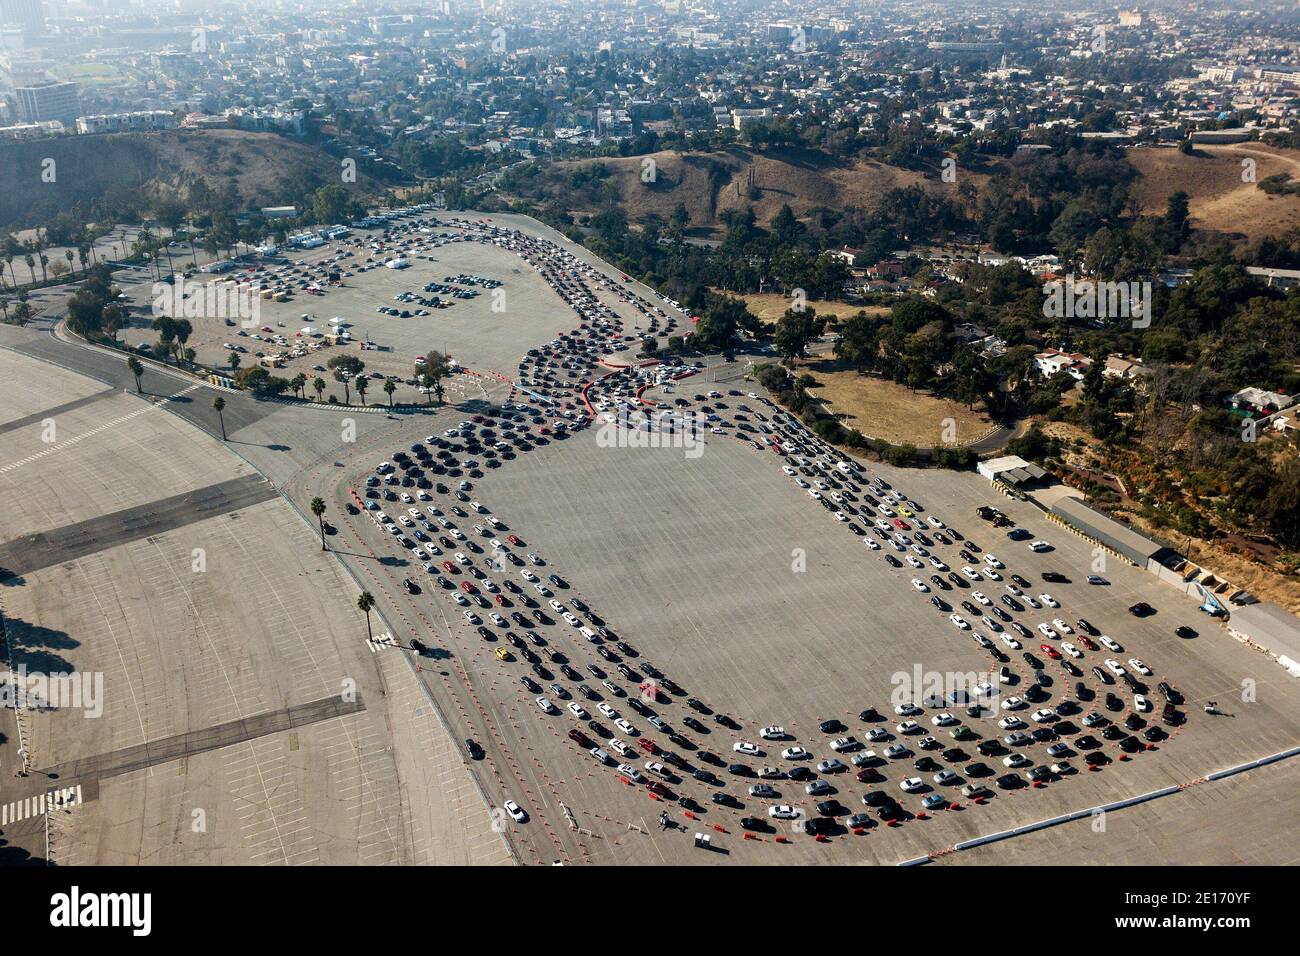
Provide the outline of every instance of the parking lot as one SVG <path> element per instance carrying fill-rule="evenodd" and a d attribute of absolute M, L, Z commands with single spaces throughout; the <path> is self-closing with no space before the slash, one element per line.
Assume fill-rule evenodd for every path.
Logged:
<path fill-rule="evenodd" d="M 797 828 L 823 800 L 833 825 L 811 856 L 892 862 L 942 850 L 963 839 L 1198 778 L 1208 771 L 1279 750 L 1290 742 L 1297 715 L 1281 669 L 1236 644 L 1144 574 L 1113 558 L 1103 567 L 1105 583 L 1083 583 L 1096 566 L 1092 546 L 1045 520 L 1028 503 L 1006 502 L 976 476 L 872 468 L 888 487 L 905 489 L 915 522 L 934 515 L 967 536 L 930 547 L 957 583 L 929 585 L 930 572 L 890 566 L 893 546 L 875 550 L 806 494 L 782 469 L 784 460 L 720 420 L 706 422 L 703 449 L 613 447 L 598 438 L 600 422 L 503 462 L 458 497 L 479 501 L 501 525 L 490 527 L 456 500 L 454 474 L 423 503 L 410 494 L 394 513 L 412 508 L 445 553 L 427 555 L 432 584 L 415 562 L 394 560 L 419 591 L 402 599 L 441 622 L 474 680 L 493 694 L 487 707 L 536 751 L 537 732 L 553 741 L 542 761 L 556 793 L 539 799 L 545 814 L 568 813 L 599 836 L 587 849 L 623 860 L 690 849 L 679 831 L 651 836 L 660 809 L 676 823 L 737 830 L 741 816 L 764 816 L 779 799 L 795 806 L 797 820 L 755 830 L 812 842 Z M 891 693 L 929 675 L 997 675 L 1003 665 L 1010 671 L 992 707 L 976 717 L 951 702 L 923 706 L 914 731 L 899 727 Z M 907 754 L 850 767 L 854 744 L 843 747 L 842 771 L 815 772 L 830 788 L 819 795 L 783 778 L 792 765 L 777 755 L 788 746 L 807 746 L 809 764 L 832 758 L 830 739 L 873 731 L 872 748 L 907 742 Z M 649 757 L 673 752 L 686 766 L 666 769 L 670 797 L 621 783 L 613 763 L 642 766 L 635 743 L 624 756 L 604 748 L 613 736 L 657 741 Z M 746 402 L 751 424 L 775 412 L 758 398 L 731 396 L 742 366 L 712 367 L 660 397 L 696 406 L 710 384 L 727 384 L 727 420 Z M 616 652 L 632 673 L 608 687 L 591 666 L 612 677 L 611 661 L 545 607 L 553 599 L 590 627 L 598 620 L 637 653 Z M 1024 603 L 1004 618 L 1027 628 L 1008 648 L 973 599 L 976 591 L 995 604 L 1012 574 L 1024 576 L 1037 610 Z M 682 694 L 659 695 L 650 715 L 669 727 L 654 728 L 627 711 L 646 661 L 681 686 Z M 1106 657 L 1126 671 L 1137 658 L 1153 673 L 1139 688 L 1153 701 L 1138 715 L 1131 690 L 1090 673 Z M 1047 545 L 1037 554 L 974 516 L 977 506 L 996 503 Z M 526 571 L 552 581 L 553 597 L 485 592 L 471 578 L 510 579 Z M 872 818 L 843 823 L 863 811 L 861 790 L 890 793 L 903 813 L 891 826 Z M 1205 700 L 1224 702 L 1249 677 L 1259 691 L 1254 702 L 1225 719 L 1201 713 Z M 1177 717 L 1161 722 L 1159 680 L 1180 690 Z M 1081 617 L 1122 650 L 1086 650 Z M 715 785 L 695 779 L 705 750 L 722 755 Z M 610 754 L 604 769 L 568 733 L 592 725 L 583 735 Z M 1011 712 L 996 705 L 1037 682 L 1043 695 Z M 688 731 L 686 694 L 701 699 L 711 717 Z M 947 722 L 970 725 L 970 741 L 937 740 L 933 751 L 920 738 L 949 736 Z M 758 860 L 758 841 L 719 838 L 739 858 Z M 1014 716 L 1025 739 L 976 756 L 974 744 L 1015 735 Z M 360 534 L 381 554 L 394 542 L 362 521 Z M 1153 616 L 1137 619 L 1126 608 L 1141 598 L 1166 605 Z M 956 575 L 963 546 L 982 573 L 974 582 Z M 519 403 L 514 420 L 538 429 L 547 417 Z M 604 384 L 613 403 L 638 393 L 634 382 Z M 773 797 L 748 797 L 767 765 Z M 997 579 L 987 576 L 985 547 L 1006 565 Z M 521 543 L 488 548 L 479 536 L 499 540 L 507 528 Z M 767 724 L 785 729 L 779 744 L 758 740 Z M 669 805 L 688 795 L 696 822 Z M 500 422 L 463 422 L 458 438 Z M 975 643 L 970 622 L 980 621 L 991 648 Z M 630 723 L 613 730 L 603 702 Z M 731 808 L 712 802 L 723 791 L 738 798 Z M 1191 639 L 1172 634 L 1181 623 L 1198 629 Z M 718 710 L 734 718 L 734 728 L 711 721 Z M 733 747 L 747 742 L 757 751 L 738 758 Z M 806 433 L 800 436 L 818 456 L 826 452 Z M 969 619 L 961 630 L 947 619 L 952 612 Z M 554 707 L 548 716 L 532 698 L 541 696 Z M 453 542 L 443 521 L 467 534 Z M 467 551 L 445 568 L 449 548 Z M 858 714 L 871 706 L 879 716 L 864 722 Z M 1106 719 L 1077 726 L 1092 711 Z M 898 785 L 916 776 L 911 796 Z"/>
<path fill-rule="evenodd" d="M 217 276 L 198 274 L 188 280 L 184 289 L 198 300 L 206 283 L 260 282 L 273 289 L 282 281 L 295 291 L 287 302 L 252 295 L 258 313 L 254 321 L 220 311 L 189 318 L 194 331 L 187 343 L 199 363 L 226 370 L 232 351 L 238 351 L 242 369 L 258 363 L 261 355 L 288 355 L 275 374 L 290 378 L 301 372 L 310 381 L 319 376 L 328 384 L 323 399 L 360 401 L 354 391 L 349 395 L 328 369 L 328 360 L 339 354 L 354 354 L 365 363 L 367 376 L 392 377 L 397 387 L 394 402 L 427 402 L 414 380 L 415 359 L 435 349 L 485 373 L 510 373 L 524 346 L 543 343 L 569 324 L 572 312 L 522 255 L 528 248 L 498 245 L 485 232 L 448 219 L 433 219 L 424 233 L 418 220 L 382 229 L 362 229 L 314 250 L 287 249 L 276 257 Z M 129 346 L 157 343 L 157 333 L 149 327 L 155 315 L 153 282 L 126 287 L 133 310 L 133 324 L 119 335 Z M 366 402 L 387 404 L 381 381 L 370 382 Z M 619 297 L 597 287 L 595 295 L 613 309 L 620 309 Z M 352 340 L 330 345 L 325 336 L 336 331 L 347 331 Z M 637 315 L 623 308 L 630 334 L 638 328 Z M 399 256 L 409 265 L 400 269 L 387 268 L 383 263 Z M 409 313 L 405 316 L 381 313 L 380 309 Z M 326 279 L 337 272 L 337 283 Z"/>
<path fill-rule="evenodd" d="M 229 715 L 316 705 L 342 675 L 371 674 L 394 694 L 387 715 L 390 731 L 371 723 L 381 712 L 368 708 L 319 720 L 279 755 L 255 736 L 191 758 L 203 781 L 229 776 L 250 786 L 263 764 L 288 802 L 273 816 L 337 821 L 368 812 L 370 794 L 402 790 L 398 820 L 377 810 L 367 817 L 364 840 L 329 851 L 304 834 L 279 844 L 248 839 L 274 862 L 892 863 L 933 855 L 958 862 L 1177 862 L 1190 836 L 1225 826 L 1222 803 L 1243 807 L 1253 792 L 1264 808 L 1254 834 L 1294 806 L 1274 781 L 1295 773 L 1289 764 L 1210 784 L 1204 774 L 1292 746 L 1300 719 L 1290 680 L 1275 663 L 1231 639 L 1183 597 L 1055 524 L 1030 503 L 1002 498 L 983 478 L 848 462 L 783 414 L 745 377 L 746 361 L 629 367 L 641 329 L 667 335 L 672 311 L 559 244 L 531 245 L 521 278 L 534 283 L 539 312 L 458 326 L 461 344 L 447 348 L 477 372 L 499 371 L 510 381 L 463 376 L 448 408 L 407 417 L 363 419 L 353 435 L 328 411 L 283 407 L 247 417 L 231 443 L 304 511 L 316 495 L 326 499 L 329 547 L 343 564 L 321 553 L 313 529 L 276 500 L 36 571 L 30 596 L 77 587 L 77 572 L 112 584 L 101 604 L 120 610 L 111 639 L 115 654 L 135 649 L 118 635 L 178 633 L 202 666 L 175 696 L 216 695 L 200 723 L 225 741 Z M 39 459 L 58 455 L 69 482 L 91 480 L 77 470 L 84 449 L 119 469 L 152 468 L 167 477 L 144 493 L 129 471 L 78 509 L 58 480 L 41 489 L 63 511 L 38 510 L 15 524 L 32 532 L 157 499 L 175 487 L 204 488 L 221 479 L 256 477 L 201 436 L 132 437 L 145 421 L 189 427 L 130 396 L 72 390 L 58 419 L 80 438 L 54 453 L 25 424 L 9 432 L 0 477 L 25 496 L 21 479 Z M 1175 785 L 1187 794 L 1115 813 L 1101 835 L 1076 823 L 971 852 L 944 855 L 957 842 Z M 101 753 L 183 731 L 170 698 L 130 712 L 144 730 L 127 727 L 100 742 Z M 172 589 L 163 572 L 192 551 L 200 531 L 228 577 Z M 200 666 L 172 657 L 95 663 L 128 674 L 183 675 Z M 367 647 L 351 601 L 359 586 L 377 598 L 376 626 L 392 639 Z M 181 792 L 190 784 L 154 770 L 111 776 L 98 794 L 138 780 Z M 345 796 L 315 798 L 321 765 L 354 784 Z M 258 674 L 251 702 L 231 712 L 232 675 Z M 111 582 L 138 578 L 159 591 L 165 613 Z M 37 606 L 29 614 L 67 633 L 92 632 L 96 621 L 62 620 Z M 1014 525 L 996 529 L 976 509 L 995 504 Z M 110 449 L 94 443 L 121 430 L 130 440 Z M 712 853 L 694 847 L 696 833 L 712 837 Z M 1139 618 L 1128 607 L 1142 600 L 1156 607 Z"/>
<path fill-rule="evenodd" d="M 239 864 L 500 862 L 509 856 L 483 813 L 468 816 L 456 780 L 469 783 L 455 754 L 429 749 L 431 713 L 404 660 L 385 662 L 366 648 L 364 622 L 349 598 L 353 587 L 336 561 L 320 551 L 319 537 L 275 492 L 207 507 L 206 489 L 230 481 L 266 485 L 245 462 L 152 400 L 109 389 L 35 360 L 0 350 L 6 381 L 38 383 L 14 410 L 39 419 L 0 432 L 0 479 L 5 491 L 3 549 L 28 563 L 2 584 L 7 647 L 14 666 L 30 676 L 71 674 L 102 690 L 70 702 L 35 687 L 23 694 L 20 727 L 5 709 L 0 782 L 1 829 L 8 844 L 60 863 Z M 86 521 L 94 537 L 74 539 L 75 554 L 45 553 L 39 545 Z M 72 806 L 48 813 L 35 811 L 37 796 L 64 788 L 77 795 Z M 27 748 L 31 776 L 14 776 L 19 745 Z M 403 710 L 402 734 L 389 733 L 388 705 Z M 52 418 L 57 440 L 41 441 Z"/>

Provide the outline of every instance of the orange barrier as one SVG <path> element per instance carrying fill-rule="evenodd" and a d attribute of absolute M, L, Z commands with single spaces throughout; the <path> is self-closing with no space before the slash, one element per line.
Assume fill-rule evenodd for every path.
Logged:
<path fill-rule="evenodd" d="M 743 835 L 743 839 L 748 840 L 756 840 L 758 839 L 756 835 L 748 832 Z"/>
<path fill-rule="evenodd" d="M 790 842 L 788 838 L 783 835 L 779 835 L 775 838 L 775 842 L 785 844 Z"/>
<path fill-rule="evenodd" d="M 823 843 L 829 842 L 829 838 L 822 834 L 815 835 L 816 842 Z"/>
<path fill-rule="evenodd" d="M 722 825 L 718 824 L 714 824 L 713 829 L 718 832 L 724 833 L 728 832 Z"/>

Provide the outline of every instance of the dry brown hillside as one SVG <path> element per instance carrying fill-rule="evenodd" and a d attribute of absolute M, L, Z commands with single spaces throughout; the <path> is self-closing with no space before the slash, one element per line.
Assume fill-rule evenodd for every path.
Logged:
<path fill-rule="evenodd" d="M 1196 154 L 1188 155 L 1171 148 L 1139 148 L 1128 151 L 1128 160 L 1141 174 L 1134 191 L 1143 213 L 1163 214 L 1168 196 L 1180 189 L 1188 194 L 1192 227 L 1240 239 L 1253 240 L 1268 234 L 1279 234 L 1300 225 L 1300 195 L 1270 196 L 1258 187 L 1257 182 L 1276 174 L 1286 172 L 1300 182 L 1300 151 L 1275 149 L 1259 143 L 1249 142 L 1227 146 L 1198 146 Z M 1255 159 L 1255 182 L 1243 182 L 1242 159 Z"/>
<path fill-rule="evenodd" d="M 642 156 L 563 161 L 549 166 L 526 190 L 532 199 L 546 196 L 561 200 L 574 215 L 590 214 L 601 208 L 602 190 L 616 200 L 633 223 L 652 213 L 667 220 L 679 202 L 685 204 L 693 231 L 717 231 L 719 216 L 728 210 L 752 207 L 760 224 L 768 222 L 787 203 L 800 217 L 817 206 L 841 209 L 852 206 L 870 209 L 887 190 L 917 184 L 936 190 L 942 188 L 937 178 L 871 161 L 841 163 L 814 151 L 790 148 L 759 153 L 740 147 L 708 153 L 681 153 L 666 151 Z M 600 186 L 573 187 L 569 180 L 574 171 L 602 162 L 611 173 Z M 642 181 L 647 159 L 654 162 L 654 182 Z"/>
<path fill-rule="evenodd" d="M 92 200 L 116 190 L 140 191 L 149 198 L 174 194 L 181 184 L 199 176 L 218 192 L 233 182 L 238 190 L 241 208 L 280 204 L 289 200 L 294 185 L 316 186 L 339 182 L 339 160 L 312 146 L 274 134 L 222 129 L 133 133 L 67 137 L 0 144 L 0 228 L 12 228 L 44 223 L 53 215 L 87 207 Z M 56 160 L 57 180 L 44 184 L 39 178 L 44 158 Z M 362 192 L 374 191 L 376 184 L 360 172 L 356 186 Z"/>

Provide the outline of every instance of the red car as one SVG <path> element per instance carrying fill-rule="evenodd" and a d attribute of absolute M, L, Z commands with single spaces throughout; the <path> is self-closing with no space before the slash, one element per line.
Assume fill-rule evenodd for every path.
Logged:
<path fill-rule="evenodd" d="M 449 573 L 458 573 L 456 567 L 451 560 L 446 561 L 442 562 L 442 567 Z"/>
<path fill-rule="evenodd" d="M 1087 636 L 1080 635 L 1077 640 L 1089 650 L 1095 651 L 1099 650 L 1098 645 Z"/>
<path fill-rule="evenodd" d="M 893 521 L 893 525 L 900 530 L 907 531 L 905 530 L 910 530 L 910 525 L 905 521 L 896 517 Z"/>
<path fill-rule="evenodd" d="M 494 598 L 496 605 L 503 607 L 507 606 L 507 602 L 503 594 L 498 593 Z"/>
<path fill-rule="evenodd" d="M 511 534 L 507 536 L 507 540 L 510 544 L 518 546 L 522 543 L 519 538 L 515 534 Z"/>
<path fill-rule="evenodd" d="M 1040 645 L 1040 650 L 1047 655 L 1050 659 L 1057 660 L 1061 659 L 1060 653 L 1051 645 L 1044 643 Z"/>
<path fill-rule="evenodd" d="M 638 740 L 638 745 L 644 750 L 652 754 L 659 754 L 659 749 L 656 743 L 651 738 L 643 737 Z"/>
<path fill-rule="evenodd" d="M 460 584 L 461 589 L 467 594 L 472 594 L 476 593 L 477 589 L 469 580 L 463 580 Z"/>

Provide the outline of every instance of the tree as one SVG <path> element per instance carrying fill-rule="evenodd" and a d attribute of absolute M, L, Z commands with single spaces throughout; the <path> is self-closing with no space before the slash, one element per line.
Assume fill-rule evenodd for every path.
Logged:
<path fill-rule="evenodd" d="M 305 399 L 305 389 L 307 381 L 307 377 L 304 373 L 300 372 L 293 377 L 290 383 L 295 395 L 300 395 Z"/>
<path fill-rule="evenodd" d="M 431 395 L 436 395 L 439 405 L 443 402 L 444 390 L 442 384 L 442 380 L 451 374 L 450 358 L 437 350 L 427 350 L 423 361 L 416 364 L 415 368 L 416 376 Z"/>
<path fill-rule="evenodd" d="M 361 403 L 364 407 L 365 401 L 365 395 L 368 388 L 368 377 L 364 375 L 359 375 L 356 380 L 356 385 L 359 395 Z"/>
<path fill-rule="evenodd" d="M 350 404 L 350 382 L 352 378 L 359 376 L 364 369 L 364 363 L 354 355 L 336 355 L 327 362 L 327 366 L 332 370 L 334 379 L 344 385 L 345 391 L 345 404 Z"/>
<path fill-rule="evenodd" d="M 317 395 L 317 401 L 319 402 L 322 398 L 326 383 L 324 379 L 318 376 L 313 379 L 312 386 Z"/>
<path fill-rule="evenodd" d="M 222 438 L 223 441 L 226 441 L 226 435 L 224 427 L 224 415 L 225 401 L 223 396 L 218 395 L 213 401 L 212 406 L 218 413 Z"/>
<path fill-rule="evenodd" d="M 141 393 L 141 378 L 145 370 L 144 366 L 136 356 L 132 355 L 127 358 L 127 366 L 129 370 L 134 377 L 137 389 L 137 394 Z"/>
<path fill-rule="evenodd" d="M 861 370 L 867 370 L 873 367 L 879 348 L 879 341 L 875 321 L 868 316 L 865 311 L 860 311 L 845 322 L 839 339 L 835 345 L 835 356 Z"/>
<path fill-rule="evenodd" d="M 375 602 L 373 596 L 367 591 L 362 591 L 357 600 L 357 606 L 366 616 L 367 631 L 369 640 L 373 639 L 370 623 L 370 613 L 374 606 Z"/>
<path fill-rule="evenodd" d="M 314 497 L 310 503 L 310 510 L 313 515 L 317 517 L 320 530 L 322 551 L 328 550 L 326 544 L 324 528 L 323 516 L 326 510 L 326 504 L 322 497 Z"/>
<path fill-rule="evenodd" d="M 235 352 L 229 354 L 228 363 L 229 367 L 233 370 L 239 369 L 241 362 L 241 358 L 239 354 Z"/>
<path fill-rule="evenodd" d="M 800 310 L 788 309 L 778 321 L 773 341 L 779 353 L 787 365 L 792 365 L 794 360 L 805 355 L 808 346 L 823 333 L 825 320 L 818 317 L 812 309 L 806 307 Z"/>
<path fill-rule="evenodd" d="M 396 390 L 396 385 L 394 381 L 388 378 L 383 386 L 383 390 L 388 397 L 390 408 L 391 409 L 393 405 L 393 399 L 392 397 Z"/>

